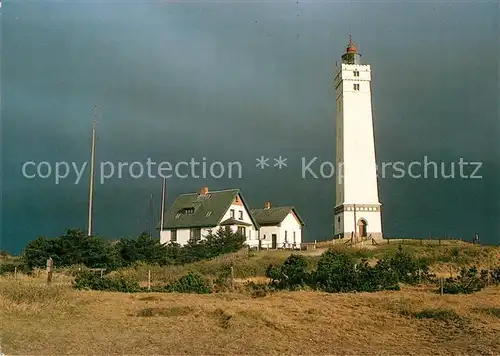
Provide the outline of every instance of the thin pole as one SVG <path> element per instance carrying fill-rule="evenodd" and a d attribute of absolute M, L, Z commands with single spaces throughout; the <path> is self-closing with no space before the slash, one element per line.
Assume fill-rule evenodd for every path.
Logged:
<path fill-rule="evenodd" d="M 94 118 L 92 132 L 92 136 L 91 159 L 90 181 L 89 190 L 89 200 L 88 223 L 88 236 L 92 236 L 92 217 L 93 203 L 94 175 L 95 153 L 95 145 L 96 125 L 96 121 L 95 117 L 96 113 L 97 105 L 95 105 L 94 110 Z"/>
<path fill-rule="evenodd" d="M 354 239 L 355 243 L 357 243 L 357 239 L 356 222 L 356 204 L 354 204 Z"/>
<path fill-rule="evenodd" d="M 166 178 L 163 178 L 162 191 L 161 211 L 161 215 L 160 230 L 160 235 L 162 230 L 163 232 L 164 222 L 164 212 L 165 204 L 166 186 Z"/>
<path fill-rule="evenodd" d="M 150 194 L 150 236 L 152 239 L 153 235 L 153 231 L 154 213 L 153 196 L 153 194 Z"/>

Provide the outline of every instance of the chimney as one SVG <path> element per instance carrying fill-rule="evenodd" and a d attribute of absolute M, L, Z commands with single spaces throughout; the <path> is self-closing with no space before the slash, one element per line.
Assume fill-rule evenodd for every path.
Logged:
<path fill-rule="evenodd" d="M 204 195 L 208 194 L 208 187 L 204 186 L 206 187 L 202 187 L 200 190 L 200 195 Z"/>
<path fill-rule="evenodd" d="M 269 209 L 271 206 L 271 202 L 270 201 L 266 201 L 264 207 L 265 209 Z"/>

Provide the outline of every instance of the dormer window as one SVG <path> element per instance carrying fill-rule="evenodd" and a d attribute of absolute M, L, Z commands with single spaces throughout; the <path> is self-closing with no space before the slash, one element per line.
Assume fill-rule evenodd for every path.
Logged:
<path fill-rule="evenodd" d="M 191 207 L 189 208 L 184 208 L 184 214 L 189 215 L 190 215 L 194 214 L 195 210 L 195 209 Z"/>

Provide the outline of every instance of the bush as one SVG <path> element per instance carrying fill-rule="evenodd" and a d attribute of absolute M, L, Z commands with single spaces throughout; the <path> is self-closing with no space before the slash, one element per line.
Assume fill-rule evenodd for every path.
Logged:
<path fill-rule="evenodd" d="M 22 258 L 27 267 L 31 270 L 35 268 L 45 268 L 47 259 L 51 256 L 56 267 L 64 267 L 78 264 L 82 264 L 90 268 L 101 268 L 114 269 L 120 266 L 119 256 L 117 255 L 113 245 L 108 240 L 95 236 L 88 236 L 81 230 L 70 230 L 60 237 L 50 238 L 40 237 L 28 243 L 23 252 Z"/>
<path fill-rule="evenodd" d="M 215 291 L 218 292 L 224 292 L 229 290 L 231 286 L 230 287 L 231 268 L 232 264 L 226 264 L 221 267 L 221 268 L 214 282 Z"/>
<path fill-rule="evenodd" d="M 182 277 L 178 280 L 173 283 L 168 287 L 168 291 L 173 292 L 185 293 L 189 293 L 206 294 L 211 293 L 211 289 L 208 281 L 198 274 L 192 273 L 194 272 L 189 272 L 187 275 Z"/>
<path fill-rule="evenodd" d="M 287 289 L 294 290 L 299 289 L 309 284 L 311 280 L 310 274 L 308 272 L 308 261 L 304 256 L 291 254 L 283 263 L 282 266 L 278 267 L 270 265 L 266 271 L 266 276 L 271 279 L 273 285 L 280 289 Z"/>
<path fill-rule="evenodd" d="M 257 283 L 251 282 L 247 282 L 245 285 L 245 289 L 251 294 L 252 298 L 261 298 L 267 296 L 268 294 L 269 293 L 273 291 L 273 287 L 268 284 Z"/>
<path fill-rule="evenodd" d="M 343 252 L 333 250 L 329 250 L 324 253 L 318 262 L 317 270 L 314 275 L 314 281 L 318 288 L 328 292 L 345 292 L 357 290 L 357 278 L 355 270 L 355 264 L 353 258 L 347 254 Z"/>
<path fill-rule="evenodd" d="M 429 269 L 429 264 L 426 260 L 422 259 L 419 260 L 415 259 L 409 254 L 403 251 L 401 245 L 398 247 L 398 251 L 395 256 L 390 259 L 390 266 L 395 272 L 399 281 L 399 282 L 408 284 L 412 285 L 421 282 L 422 280 L 426 280 L 430 278 Z"/>
<path fill-rule="evenodd" d="M 493 283 L 499 284 L 500 282 L 500 267 L 496 267 L 490 271 L 490 275 Z"/>
<path fill-rule="evenodd" d="M 144 233 L 135 239 L 123 238 L 116 243 L 112 243 L 108 240 L 95 236 L 88 236 L 81 230 L 67 230 L 64 235 L 54 238 L 40 237 L 28 243 L 23 252 L 22 259 L 29 271 L 35 268 L 45 268 L 47 259 L 52 256 L 55 267 L 59 268 L 75 265 L 81 265 L 91 268 L 105 268 L 109 271 L 115 270 L 121 267 L 129 266 L 139 261 L 150 264 L 163 265 L 183 264 L 212 258 L 223 254 L 235 252 L 242 249 L 246 240 L 243 235 L 220 228 L 216 233 L 211 233 L 202 240 L 182 247 L 175 243 L 163 245 L 159 241 Z"/>
<path fill-rule="evenodd" d="M 118 292 L 123 292 L 130 293 L 139 292 L 142 290 L 137 281 L 131 280 L 119 275 L 115 276 L 108 276 L 102 277 L 91 271 L 85 270 L 77 273 L 74 283 L 74 288 L 76 289 Z"/>
<path fill-rule="evenodd" d="M 0 275 L 10 274 L 14 274 L 17 267 L 17 272 L 20 273 L 27 273 L 30 271 L 29 270 L 25 264 L 21 264 L 17 262 L 13 263 L 12 262 L 8 263 L 4 263 L 0 264 Z"/>
<path fill-rule="evenodd" d="M 399 290 L 400 288 L 398 283 L 399 281 L 397 272 L 392 267 L 387 259 L 382 259 L 377 262 L 376 266 L 372 267 L 369 266 L 366 260 L 362 260 L 360 264 L 356 266 L 357 278 L 357 291 L 370 292 L 385 290 Z"/>
<path fill-rule="evenodd" d="M 448 294 L 470 294 L 481 290 L 486 287 L 488 275 L 488 271 L 483 270 L 478 274 L 477 268 L 473 267 L 469 269 L 462 269 L 458 277 L 454 278 L 451 277 L 446 279 L 443 284 L 443 293 Z"/>

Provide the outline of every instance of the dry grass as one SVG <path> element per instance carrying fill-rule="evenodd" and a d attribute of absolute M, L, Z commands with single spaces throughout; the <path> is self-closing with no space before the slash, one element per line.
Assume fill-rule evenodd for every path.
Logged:
<path fill-rule="evenodd" d="M 500 355 L 500 287 L 491 287 L 472 295 L 436 295 L 428 287 L 406 288 L 401 291 L 372 293 L 334 294 L 311 292 L 283 292 L 257 297 L 243 293 L 224 293 L 208 295 L 190 295 L 150 293 L 135 294 L 73 291 L 70 285 L 71 278 L 55 273 L 53 286 L 45 286 L 43 271 L 37 279 L 19 274 L 17 279 L 0 277 L 0 339 L 3 352 L 7 354 L 68 355 L 168 354 L 233 355 L 277 354 L 406 355 Z M 119 272 L 145 281 L 151 268 L 154 282 L 170 282 L 191 270 L 215 278 L 223 265 L 231 261 L 234 265 L 237 285 L 248 280 L 265 283 L 264 271 L 270 263 L 281 263 L 291 251 L 262 251 L 248 256 L 237 256 L 230 260 L 220 259 L 164 268 L 141 265 Z M 499 264 L 500 249 L 476 247 L 464 244 L 432 246 L 414 244 L 402 247 L 434 262 L 433 271 L 443 275 L 458 272 L 458 266 L 472 264 L 487 267 Z M 347 250 L 359 257 L 367 257 L 374 263 L 382 254 L 395 252 L 398 245 L 393 243 L 372 250 L 350 249 L 340 245 L 332 248 Z M 300 253 L 308 255 L 313 265 L 317 262 L 319 249 Z"/>
<path fill-rule="evenodd" d="M 43 284 L 43 280 L 26 278 L 17 281 L 0 279 L 0 308 L 2 350 L 8 355 L 53 355 L 184 354 L 215 355 L 284 354 L 419 355 L 500 354 L 500 288 L 492 287 L 473 295 L 436 295 L 425 289 L 407 289 L 397 292 L 334 294 L 311 292 L 282 292 L 258 298 L 238 293 L 229 294 L 193 295 L 147 293 L 135 294 L 73 291 L 67 284 L 60 282 L 48 287 Z"/>

